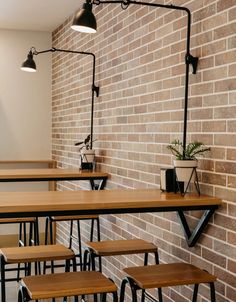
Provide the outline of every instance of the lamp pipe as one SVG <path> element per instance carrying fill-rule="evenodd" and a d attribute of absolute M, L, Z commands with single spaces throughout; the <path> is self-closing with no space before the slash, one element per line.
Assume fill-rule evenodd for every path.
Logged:
<path fill-rule="evenodd" d="M 193 73 L 196 73 L 198 58 L 191 56 L 190 51 L 190 42 L 191 20 L 191 13 L 189 9 L 185 7 L 183 7 L 172 5 L 159 4 L 155 3 L 141 2 L 130 0 L 123 0 L 125 1 L 118 0 L 110 1 L 96 0 L 92 0 L 92 4 L 98 5 L 101 4 L 113 4 L 117 3 L 127 7 L 131 4 L 147 6 L 165 8 L 174 10 L 178 10 L 185 11 L 187 14 L 187 25 L 186 46 L 186 52 L 185 61 L 186 65 L 185 78 L 185 87 L 184 108 L 184 114 L 183 135 L 183 157 L 185 158 L 186 141 L 187 133 L 187 129 L 188 107 L 188 97 L 189 75 L 189 64 L 193 64 Z"/>
<path fill-rule="evenodd" d="M 94 109 L 94 98 L 95 92 L 97 97 L 99 96 L 99 87 L 95 85 L 95 71 L 96 63 L 95 65 L 96 58 L 95 54 L 91 53 L 92 52 L 77 51 L 54 48 L 53 46 L 53 48 L 41 51 L 37 51 L 33 46 L 31 49 L 31 50 L 34 56 L 35 55 L 51 52 L 58 52 L 73 53 L 78 54 L 91 55 L 93 59 L 93 63 L 92 68 L 93 66 L 92 79 L 92 88 L 91 86 L 92 93 L 91 112 L 90 131 L 90 149 L 92 149 L 93 145 L 93 127 Z"/>

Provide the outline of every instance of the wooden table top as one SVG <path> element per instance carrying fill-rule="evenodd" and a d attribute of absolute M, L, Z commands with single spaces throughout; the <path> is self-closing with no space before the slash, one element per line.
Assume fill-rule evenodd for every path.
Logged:
<path fill-rule="evenodd" d="M 112 190 L 90 191 L 81 190 L 77 191 L 58 191 L 36 192 L 0 192 L 0 217 L 14 217 L 14 215 L 23 216 L 28 216 L 33 213 L 36 216 L 44 216 L 50 214 L 59 215 L 84 214 L 97 214 L 147 212 L 176 211 L 179 209 L 185 210 L 204 209 L 214 206 L 217 208 L 223 202 L 218 198 L 201 195 L 202 196 L 186 194 L 184 197 L 178 194 L 170 193 L 164 193 L 157 189 L 137 189 L 135 190 Z"/>
<path fill-rule="evenodd" d="M 74 180 L 107 178 L 109 174 L 102 172 L 90 171 L 75 169 L 70 169 L 48 168 L 44 168 L 30 169 L 0 169 L 0 182 L 21 181 L 35 181 L 39 180 L 43 181 L 44 180 Z"/>
<path fill-rule="evenodd" d="M 34 159 L 27 160 L 28 159 L 24 160 L 0 160 L 0 164 L 41 164 L 48 163 L 48 164 L 52 163 L 56 163 L 56 161 L 51 159 L 43 159 L 37 160 L 39 159 L 33 160 Z"/>

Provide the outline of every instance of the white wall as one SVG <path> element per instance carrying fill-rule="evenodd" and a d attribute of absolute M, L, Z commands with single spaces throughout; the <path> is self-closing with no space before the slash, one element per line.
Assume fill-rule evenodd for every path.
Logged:
<path fill-rule="evenodd" d="M 46 159 L 51 158 L 51 53 L 35 56 L 35 60 L 37 67 L 37 73 L 28 73 L 20 70 L 20 66 L 25 59 L 31 46 L 35 46 L 37 50 L 43 50 L 51 48 L 51 33 L 46 32 L 21 31 L 0 29 L 0 160 L 13 159 Z"/>
<path fill-rule="evenodd" d="M 31 46 L 35 46 L 37 50 L 43 50 L 51 48 L 51 33 L 43 32 L 8 30 L 0 29 L 0 160 L 47 159 L 51 159 L 51 57 L 50 53 L 39 55 L 35 57 L 37 68 L 37 73 L 29 73 L 21 71 L 20 67 L 22 63 L 26 58 Z M 33 191 L 48 190 L 48 183 L 21 183 L 0 183 L 0 191 Z M 2 246 L 11 242 L 12 238 L 9 234 L 17 234 L 18 229 L 16 225 L 0 225 L 0 241 Z M 13 168 L 31 168 L 36 165 L 17 165 L 1 164 L 0 169 Z"/>

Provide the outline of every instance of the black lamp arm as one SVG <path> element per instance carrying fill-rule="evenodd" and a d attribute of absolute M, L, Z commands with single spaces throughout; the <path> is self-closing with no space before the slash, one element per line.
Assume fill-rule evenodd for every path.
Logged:
<path fill-rule="evenodd" d="M 122 9 L 126 9 L 131 4 L 146 6 L 165 8 L 175 10 L 179 10 L 183 11 L 187 13 L 187 26 L 186 45 L 186 49 L 185 62 L 186 66 L 185 79 L 185 89 L 184 108 L 184 112 L 183 135 L 183 157 L 185 157 L 186 142 L 187 132 L 187 119 L 188 105 L 188 101 L 189 69 L 189 65 L 191 64 L 193 68 L 193 74 L 196 74 L 198 62 L 198 58 L 191 55 L 190 52 L 190 41 L 191 19 L 191 13 L 189 9 L 185 7 L 178 6 L 170 4 L 164 4 L 144 2 L 129 0 L 113 0 L 115 1 L 109 0 L 106 1 L 102 0 L 88 0 L 92 4 L 96 5 L 103 4 L 121 4 Z"/>
<path fill-rule="evenodd" d="M 92 92 L 91 112 L 91 116 L 90 135 L 90 149 L 92 149 L 93 143 L 93 124 L 94 106 L 94 95 L 95 93 L 98 98 L 99 94 L 99 87 L 95 85 L 95 72 L 96 62 L 96 58 L 95 54 L 91 53 L 92 52 L 76 51 L 72 50 L 60 49 L 53 47 L 50 49 L 45 50 L 41 51 L 37 51 L 35 47 L 31 47 L 30 51 L 32 55 L 36 55 L 44 53 L 53 52 L 63 52 L 68 53 L 81 54 L 88 55 L 92 56 L 93 60 L 93 65 L 92 84 L 91 88 Z"/>

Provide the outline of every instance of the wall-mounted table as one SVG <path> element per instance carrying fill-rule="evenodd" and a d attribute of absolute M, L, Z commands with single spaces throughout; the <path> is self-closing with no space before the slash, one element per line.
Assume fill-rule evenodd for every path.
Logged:
<path fill-rule="evenodd" d="M 91 189 L 103 189 L 106 183 L 107 177 L 108 179 L 108 174 L 103 172 L 89 171 L 82 170 L 76 169 L 70 169 L 48 168 L 42 169 L 0 169 L 0 182 L 13 182 L 36 181 L 53 181 L 76 180 L 89 180 L 91 185 Z M 99 185 L 95 184 L 95 180 L 100 180 Z"/>
<path fill-rule="evenodd" d="M 60 191 L 38 192 L 0 192 L 0 218 L 23 217 L 30 217 L 34 216 L 41 217 L 51 215 L 79 215 L 102 214 L 134 213 L 151 212 L 167 212 L 174 211 L 178 213 L 182 224 L 185 236 L 189 246 L 194 246 L 207 224 L 209 220 L 216 210 L 223 202 L 218 198 L 208 196 L 188 195 L 182 196 L 172 193 L 164 193 L 157 189 L 138 189 L 136 190 L 111 190 L 89 191 L 79 190 L 81 191 Z M 204 212 L 195 229 L 191 232 L 183 211 L 193 211 L 195 210 L 203 210 Z"/>

